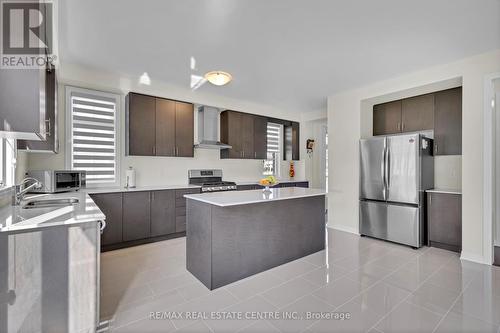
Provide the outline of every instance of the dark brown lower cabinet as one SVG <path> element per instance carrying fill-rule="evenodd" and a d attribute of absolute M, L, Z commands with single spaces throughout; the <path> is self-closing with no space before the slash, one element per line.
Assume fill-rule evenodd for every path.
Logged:
<path fill-rule="evenodd" d="M 92 199 L 106 216 L 106 226 L 101 236 L 101 245 L 103 246 L 116 244 L 123 242 L 122 232 L 123 228 L 122 221 L 122 193 L 105 193 L 103 194 L 92 194 L 90 195 Z"/>
<path fill-rule="evenodd" d="M 150 192 L 131 192 L 129 193 L 123 193 L 123 241 L 130 241 L 144 239 L 150 237 L 151 226 L 150 211 Z"/>
<path fill-rule="evenodd" d="M 176 232 L 175 217 L 175 191 L 171 190 L 165 190 L 161 191 L 155 191 L 151 192 L 151 236 L 153 237 L 171 234 Z"/>
<path fill-rule="evenodd" d="M 193 194 L 200 193 L 200 189 L 180 189 L 175 191 L 175 232 L 182 232 L 186 231 L 186 200 L 183 195 L 189 194 Z"/>
<path fill-rule="evenodd" d="M 500 247 L 498 246 L 494 246 L 494 265 L 499 266 L 500 266 Z"/>
<path fill-rule="evenodd" d="M 427 213 L 428 233 L 429 245 L 457 252 L 461 252 L 462 242 L 462 215 L 461 213 L 462 199 L 460 194 L 427 192 Z"/>

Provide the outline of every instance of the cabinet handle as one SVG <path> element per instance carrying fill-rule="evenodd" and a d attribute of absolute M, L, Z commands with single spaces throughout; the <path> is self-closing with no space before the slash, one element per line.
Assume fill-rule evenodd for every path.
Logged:
<path fill-rule="evenodd" d="M 436 142 L 435 147 L 435 153 L 438 153 L 438 145 Z"/>
<path fill-rule="evenodd" d="M 254 157 L 256 160 L 257 156 L 257 153 L 255 151 L 254 153 Z"/>
<path fill-rule="evenodd" d="M 106 222 L 105 220 L 101 220 L 99 221 L 100 227 L 100 231 L 101 235 L 103 233 L 105 228 L 106 228 Z"/>
<path fill-rule="evenodd" d="M 151 192 L 152 201 L 153 199 L 154 201 L 155 197 L 154 192 Z"/>
<path fill-rule="evenodd" d="M 156 155 L 156 147 L 154 146 L 153 145 L 152 150 L 153 155 Z"/>
<path fill-rule="evenodd" d="M 176 156 L 176 149 L 177 148 L 173 147 L 173 156 Z"/>
<path fill-rule="evenodd" d="M 179 150 L 177 146 L 176 149 L 176 156 L 179 156 Z"/>
<path fill-rule="evenodd" d="M 50 118 L 46 120 L 45 119 L 46 125 L 46 136 L 51 136 L 51 120 Z"/>
<path fill-rule="evenodd" d="M 401 126 L 402 126 L 402 131 L 404 131 L 405 125 L 403 122 Z"/>

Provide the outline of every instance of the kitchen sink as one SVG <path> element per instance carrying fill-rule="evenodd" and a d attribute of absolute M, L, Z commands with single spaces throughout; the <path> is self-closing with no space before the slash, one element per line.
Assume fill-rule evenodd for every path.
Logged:
<path fill-rule="evenodd" d="M 33 200 L 29 201 L 25 204 L 23 206 L 24 209 L 45 208 L 53 207 L 68 206 L 75 205 L 79 203 L 79 199 L 75 198 L 65 198 L 61 199 L 45 199 Z"/>

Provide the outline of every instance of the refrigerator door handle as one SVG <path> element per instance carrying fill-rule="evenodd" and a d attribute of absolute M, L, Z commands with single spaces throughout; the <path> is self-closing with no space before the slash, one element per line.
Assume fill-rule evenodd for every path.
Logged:
<path fill-rule="evenodd" d="M 387 191 L 389 191 L 390 186 L 391 162 L 391 153 L 389 147 L 387 147 L 386 161 L 384 162 L 386 166 L 386 177 L 385 175 Z"/>
<path fill-rule="evenodd" d="M 387 183 L 386 172 L 387 164 L 386 166 L 387 148 L 387 138 L 385 138 L 384 141 L 384 148 L 382 154 L 382 159 L 381 170 L 383 183 L 384 187 L 383 192 L 383 199 L 386 200 L 387 200 Z"/>

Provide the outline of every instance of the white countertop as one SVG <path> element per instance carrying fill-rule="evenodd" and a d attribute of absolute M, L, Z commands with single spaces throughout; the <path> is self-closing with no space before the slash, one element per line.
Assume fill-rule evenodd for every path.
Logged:
<path fill-rule="evenodd" d="M 462 195 L 461 190 L 453 189 L 448 189 L 434 188 L 436 189 L 432 189 L 426 190 L 426 192 L 433 193 L 438 193 L 451 194 L 455 194 L 460 195 L 461 193 Z"/>
<path fill-rule="evenodd" d="M 200 188 L 202 187 L 197 185 L 183 184 L 176 185 L 165 185 L 143 186 L 139 186 L 134 188 L 116 187 L 90 188 L 84 189 L 80 191 L 90 194 L 107 193 L 127 192 L 150 191 L 168 190 L 179 189 L 191 189 Z M 293 179 L 286 178 L 282 179 L 278 179 L 278 183 L 303 182 L 308 182 L 308 180 L 302 179 Z M 258 180 L 253 181 L 236 181 L 235 183 L 238 185 L 258 185 Z"/>
<path fill-rule="evenodd" d="M 44 208 L 24 209 L 21 206 L 7 206 L 0 208 L 0 233 L 11 233 L 24 232 L 42 228 L 66 225 L 68 226 L 104 220 L 106 217 L 89 196 L 84 192 L 67 192 L 69 193 L 55 194 L 29 195 L 25 199 L 26 202 L 32 199 L 50 199 L 77 198 L 80 203 L 70 206 Z"/>
<path fill-rule="evenodd" d="M 267 202 L 300 198 L 326 195 L 325 191 L 321 189 L 291 187 L 293 188 L 272 188 L 270 192 L 266 193 L 262 189 L 243 191 L 233 191 L 197 194 L 184 195 L 185 198 L 195 200 L 206 203 L 222 207 L 241 205 Z"/>
<path fill-rule="evenodd" d="M 184 184 L 185 185 L 168 185 L 146 186 L 139 186 L 134 188 L 116 187 L 92 188 L 87 188 L 80 191 L 90 194 L 107 193 L 128 192 L 151 191 L 182 189 L 201 188 L 201 186 Z"/>

